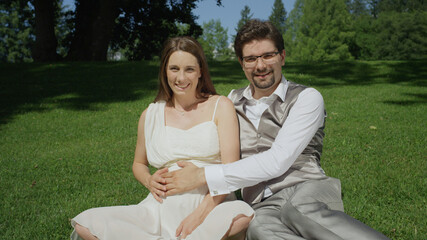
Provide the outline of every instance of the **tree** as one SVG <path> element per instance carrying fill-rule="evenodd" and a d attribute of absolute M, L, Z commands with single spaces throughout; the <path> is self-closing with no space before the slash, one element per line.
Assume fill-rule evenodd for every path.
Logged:
<path fill-rule="evenodd" d="M 32 61 L 31 54 L 31 48 L 34 43 L 32 21 L 33 14 L 29 6 L 26 2 L 19 1 L 3 1 L 0 5 L 0 61 L 17 62 L 28 62 Z"/>
<path fill-rule="evenodd" d="M 250 6 L 245 5 L 243 9 L 242 9 L 240 13 L 241 17 L 238 23 L 236 29 L 235 27 L 236 32 L 238 32 L 240 28 L 244 25 L 245 25 L 248 20 L 252 19 L 253 15 L 252 13 L 251 15 L 251 11 L 249 7 Z"/>
<path fill-rule="evenodd" d="M 363 16 L 368 14 L 367 4 L 366 0 L 347 0 L 346 4 L 350 13 L 353 17 L 355 19 L 359 17 L 359 16 Z"/>
<path fill-rule="evenodd" d="M 382 0 L 367 0 L 369 1 L 368 3 L 371 15 L 375 18 L 377 18 L 378 14 L 380 10 L 379 9 L 379 2 Z"/>
<path fill-rule="evenodd" d="M 361 23 L 357 29 L 356 41 L 361 50 L 361 58 L 377 60 L 381 59 L 386 60 L 396 60 L 419 59 L 427 57 L 427 29 L 427 11 L 403 12 L 401 13 L 393 11 L 388 12 L 382 12 L 377 19 L 365 19 L 368 23 Z"/>
<path fill-rule="evenodd" d="M 117 18 L 111 42 L 112 49 L 125 49 L 125 54 L 127 58 L 131 60 L 150 59 L 161 51 L 162 44 L 168 37 L 180 34 L 185 35 L 190 35 L 196 38 L 202 34 L 202 28 L 194 22 L 196 18 L 192 13 L 192 9 L 194 9 L 196 0 L 174 1 L 158 0 L 160 1 L 130 1 L 123 10 L 127 14 L 122 14 Z M 179 26 L 181 24 L 186 24 L 185 28 Z M 143 9 L 143 14 L 140 13 Z M 186 30 L 186 32 L 181 31 Z"/>
<path fill-rule="evenodd" d="M 35 33 L 36 39 L 32 53 L 33 59 L 40 62 L 47 61 L 56 61 L 59 59 L 59 55 L 57 53 L 57 47 L 58 43 L 55 34 L 55 28 L 57 21 L 55 12 L 59 11 L 58 10 L 59 1 L 34 0 L 33 3 L 35 11 Z"/>
<path fill-rule="evenodd" d="M 293 49 L 295 49 L 297 36 L 301 35 L 300 31 L 298 30 L 302 27 L 300 26 L 301 20 L 300 22 L 303 12 L 304 0 L 297 0 L 295 1 L 293 10 L 290 13 L 286 23 L 287 29 L 287 30 L 284 36 L 284 40 L 286 52 L 288 56 L 292 56 L 293 54 Z"/>
<path fill-rule="evenodd" d="M 346 0 L 346 4 L 349 12 L 352 18 L 352 29 L 362 29 L 366 27 L 366 26 L 359 24 L 368 24 L 370 23 L 369 18 L 370 20 L 371 16 L 369 16 L 369 12 L 367 6 L 367 1 L 365 0 Z M 354 58 L 359 59 L 361 54 L 362 49 L 360 47 L 357 43 L 355 39 L 359 37 L 356 33 L 356 38 L 352 38 L 348 43 L 349 50 L 351 54 Z M 368 38 L 370 37 L 368 36 L 363 36 Z"/>
<path fill-rule="evenodd" d="M 293 42 L 294 42 L 294 47 L 292 51 L 292 56 L 299 60 L 308 61 L 341 60 L 351 59 L 352 57 L 349 51 L 349 44 L 355 34 L 352 28 L 350 15 L 344 0 L 305 0 L 301 2 L 302 5 L 300 11 L 302 11 L 297 25 L 295 30 Z"/>
<path fill-rule="evenodd" d="M 377 18 L 381 12 L 388 12 L 392 11 L 397 12 L 405 12 L 422 11 L 426 11 L 427 9 L 427 5 L 423 2 L 426 2 L 423 0 L 368 0 L 368 3 L 371 14 L 374 18 Z"/>
<path fill-rule="evenodd" d="M 427 9 L 427 5 L 425 5 L 424 0 L 378 0 L 378 7 L 380 12 L 386 12 L 390 11 L 401 12 L 407 12 L 418 11 L 420 10 L 425 11 Z"/>
<path fill-rule="evenodd" d="M 58 60 L 64 56 L 68 50 L 69 46 L 69 40 L 67 37 L 72 30 L 73 26 L 71 23 L 73 17 L 71 11 L 65 11 L 62 7 L 62 0 L 49 1 L 31 0 L 7 0 L 2 2 L 1 7 L 1 12 L 7 14 L 2 17 L 6 24 L 1 24 L 0 31 L 6 35 L 1 39 L 7 40 L 8 44 L 7 48 L 9 52 L 6 57 L 0 60 L 13 62 L 18 61 L 54 61 Z M 18 20 L 15 25 L 6 21 L 15 18 Z M 22 47 L 15 48 L 18 44 Z M 26 56 L 23 58 L 21 57 L 17 58 L 17 56 Z"/>
<path fill-rule="evenodd" d="M 120 13 L 119 9 L 121 1 L 109 0 L 76 0 L 75 21 L 75 29 L 68 54 L 66 58 L 68 60 L 91 61 L 102 61 L 106 60 L 108 47 L 110 40 L 112 37 L 115 20 L 119 15 Z"/>
<path fill-rule="evenodd" d="M 70 47 L 75 27 L 74 16 L 74 12 L 71 10 L 66 9 L 70 6 L 61 4 L 61 6 L 59 6 L 59 10 L 57 13 L 58 16 L 56 17 L 57 21 L 57 23 L 55 27 L 55 35 L 57 39 L 58 43 L 57 52 L 61 59 L 62 59 L 68 54 Z"/>
<path fill-rule="evenodd" d="M 199 36 L 202 32 L 201 27 L 195 23 L 196 17 L 192 14 L 195 4 L 198 0 L 158 0 L 154 1 L 146 0 L 76 0 L 76 14 L 75 31 L 69 53 L 67 57 L 68 60 L 106 60 L 107 52 L 108 48 L 117 49 L 124 49 L 126 57 L 130 60 L 150 59 L 159 53 L 163 43 L 169 36 L 173 36 L 178 34 L 178 27 L 177 23 L 182 23 L 190 25 L 185 35 Z M 216 0 L 217 4 L 221 6 L 221 0 Z"/>
<path fill-rule="evenodd" d="M 416 59 L 426 57 L 426 43 L 424 39 L 427 34 L 425 24 L 427 21 L 425 17 L 426 9 L 421 0 L 408 0 L 404 1 L 398 0 L 368 0 L 371 16 L 366 15 L 353 16 L 354 21 L 353 24 L 356 35 L 352 46 L 350 44 L 350 50 L 353 56 L 358 59 L 370 59 L 372 60 L 385 59 L 389 60 L 394 59 Z M 357 1 L 353 0 L 353 4 Z"/>
<path fill-rule="evenodd" d="M 211 20 L 206 23 L 203 23 L 203 33 L 199 39 L 198 39 L 202 46 L 204 50 L 205 54 L 208 59 L 212 59 L 221 60 L 229 59 L 232 51 L 228 47 L 228 34 L 227 36 L 228 29 L 226 28 L 224 29 L 221 24 L 221 22 L 218 18 L 218 20 Z"/>
<path fill-rule="evenodd" d="M 201 27 L 195 23 L 196 16 L 191 13 L 197 0 L 75 0 L 76 7 L 74 12 L 66 12 L 61 9 L 62 0 L 47 1 L 43 0 L 3 0 L 1 4 L 3 21 L 12 20 L 4 16 L 14 11 L 22 14 L 22 8 L 29 4 L 33 6 L 28 8 L 31 13 L 29 23 L 36 22 L 35 26 L 26 26 L 35 35 L 30 35 L 28 39 L 35 41 L 32 54 L 35 61 L 55 61 L 66 55 L 65 59 L 72 61 L 102 61 L 106 60 L 108 49 L 124 49 L 129 58 L 133 60 L 144 59 L 150 59 L 159 52 L 163 42 L 167 37 L 176 35 L 180 31 L 177 24 L 181 23 L 190 25 L 185 34 L 197 37 L 202 33 Z M 19 5 L 19 11 L 11 9 L 12 3 Z M 5 27 L 0 25 L 0 32 L 9 28 L 10 24 Z M 217 5 L 221 5 L 221 0 L 216 0 Z"/>
<path fill-rule="evenodd" d="M 192 13 L 192 9 L 194 9 L 198 0 L 158 0 L 154 1 L 146 0 L 77 0 L 75 32 L 67 59 L 72 60 L 105 60 L 108 48 L 115 49 L 124 49 L 126 57 L 130 60 L 151 59 L 160 52 L 163 43 L 168 37 L 177 35 L 179 31 L 177 23 L 189 24 L 188 32 L 184 34 L 196 37 L 202 33 L 201 27 L 194 22 L 196 18 Z M 221 0 L 216 0 L 217 4 L 221 5 Z"/>
<path fill-rule="evenodd" d="M 269 18 L 269 21 L 278 29 L 280 33 L 285 34 L 286 30 L 287 11 L 286 13 L 286 11 L 283 3 L 282 0 L 275 0 L 272 10 L 272 12 Z"/>

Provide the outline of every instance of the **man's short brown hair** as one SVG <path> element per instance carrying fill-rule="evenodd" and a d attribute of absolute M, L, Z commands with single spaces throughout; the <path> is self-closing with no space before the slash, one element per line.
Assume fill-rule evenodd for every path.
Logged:
<path fill-rule="evenodd" d="M 253 19 L 248 21 L 245 25 L 240 28 L 237 34 L 235 39 L 234 44 L 235 53 L 239 59 L 242 59 L 242 50 L 244 45 L 253 41 L 254 40 L 263 40 L 267 39 L 272 41 L 280 53 L 284 48 L 284 43 L 282 34 L 278 30 L 271 22 L 267 21 L 262 21 L 258 19 Z"/>

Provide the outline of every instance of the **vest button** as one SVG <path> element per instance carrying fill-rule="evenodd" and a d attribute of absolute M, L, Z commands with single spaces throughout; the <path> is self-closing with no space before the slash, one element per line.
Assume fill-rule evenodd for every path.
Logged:
<path fill-rule="evenodd" d="M 261 138 L 261 134 L 259 132 L 257 135 L 258 138 Z"/>

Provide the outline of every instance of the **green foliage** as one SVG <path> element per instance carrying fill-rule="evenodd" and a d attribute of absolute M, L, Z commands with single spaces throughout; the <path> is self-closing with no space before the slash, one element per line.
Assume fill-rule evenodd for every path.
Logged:
<path fill-rule="evenodd" d="M 241 10 L 240 15 L 241 16 L 240 20 L 239 20 L 236 28 L 235 29 L 237 33 L 241 27 L 246 24 L 247 21 L 253 18 L 253 13 L 252 15 L 251 10 L 249 6 L 245 5 L 243 9 Z"/>
<path fill-rule="evenodd" d="M 427 10 L 427 5 L 426 5 L 424 0 L 378 0 L 377 3 L 379 10 L 380 13 L 383 12 L 393 11 L 400 12 L 421 11 L 419 10 L 423 11 Z"/>
<path fill-rule="evenodd" d="M 203 33 L 199 39 L 198 39 L 202 46 L 204 50 L 206 57 L 211 60 L 215 59 L 216 60 L 223 60 L 230 59 L 232 53 L 228 46 L 228 29 L 222 27 L 221 22 L 218 18 L 217 20 L 211 20 L 206 23 L 203 23 Z"/>
<path fill-rule="evenodd" d="M 289 17 L 287 19 L 287 24 L 286 22 L 287 29 L 286 33 L 284 35 L 284 42 L 287 56 L 292 56 L 293 54 L 293 48 L 294 50 L 297 43 L 295 40 L 300 33 L 299 32 L 301 21 L 300 22 L 303 12 L 304 0 L 296 0 L 294 6 L 293 10 L 289 13 Z"/>
<path fill-rule="evenodd" d="M 287 22 L 288 30 L 284 36 L 287 55 L 293 59 L 307 61 L 339 60 L 354 58 L 358 59 L 375 60 L 383 59 L 387 60 L 422 59 L 427 57 L 427 45 L 426 41 L 427 31 L 427 11 L 421 1 L 415 0 L 411 1 L 361 0 L 324 0 L 320 1 L 306 0 L 297 0 L 293 9 L 289 15 Z M 344 7 L 343 2 L 348 9 Z"/>
<path fill-rule="evenodd" d="M 63 4 L 62 0 L 58 4 L 56 14 L 57 23 L 55 25 L 55 35 L 57 39 L 58 43 L 57 52 L 61 57 L 65 57 L 69 50 L 71 43 L 75 26 L 74 12 L 70 10 L 67 10 Z"/>
<path fill-rule="evenodd" d="M 0 61 L 15 62 L 28 62 L 33 61 L 32 54 L 32 47 L 34 47 L 35 39 L 36 37 L 34 28 L 35 16 L 33 2 L 26 0 L 11 0 L 1 5 L 0 16 L 0 34 L 2 41 L 0 41 Z M 75 14 L 71 11 L 65 11 L 62 0 L 53 1 L 55 21 L 55 35 L 58 41 L 57 53 L 63 57 L 67 54 L 70 44 L 74 24 L 73 19 Z"/>
<path fill-rule="evenodd" d="M 346 2 L 348 9 L 348 10 L 353 17 L 354 18 L 356 18 L 360 16 L 366 15 L 368 14 L 367 1 L 365 0 L 347 0 Z"/>
<path fill-rule="evenodd" d="M 287 13 L 283 3 L 282 0 L 275 0 L 274 3 L 272 10 L 272 12 L 269 18 L 269 21 L 278 29 L 281 34 L 284 34 L 286 31 L 286 27 Z"/>
<path fill-rule="evenodd" d="M 113 50 L 120 49 L 125 49 L 125 55 L 130 60 L 151 59 L 159 54 L 165 40 L 169 37 L 180 35 L 189 35 L 197 38 L 202 32 L 201 27 L 194 22 L 196 18 L 191 11 L 195 8 L 197 0 L 181 1 L 172 1 L 160 0 L 158 1 L 128 1 L 123 4 L 120 14 L 116 20 L 115 28 L 113 34 L 113 38 L 111 42 L 111 47 Z"/>
<path fill-rule="evenodd" d="M 374 18 L 376 18 L 380 10 L 379 7 L 379 2 L 382 0 L 368 0 L 368 3 L 371 14 Z"/>
<path fill-rule="evenodd" d="M 180 35 L 190 35 L 197 38 L 202 32 L 201 28 L 195 21 L 196 17 L 192 12 L 198 0 L 162 0 L 154 1 L 144 0 L 130 1 L 122 0 L 118 1 L 114 0 L 93 1 L 75 0 L 76 6 L 75 11 L 67 11 L 62 7 L 63 0 L 47 1 L 17 0 L 6 0 L 1 2 L 0 19 L 1 23 L 0 30 L 2 40 L 0 44 L 0 61 L 24 61 L 31 60 L 31 56 L 51 56 L 46 61 L 57 61 L 57 53 L 62 59 L 76 61 L 106 60 L 107 53 L 113 51 L 123 51 L 129 60 L 151 59 L 158 54 L 164 41 L 169 37 Z M 43 31 L 34 32 L 34 27 L 28 23 L 41 22 L 36 20 L 43 20 L 45 24 L 38 25 Z M 46 48 L 37 47 L 33 50 L 39 50 L 38 54 L 30 53 L 33 41 Z M 212 0 L 221 6 L 221 0 Z M 180 28 L 180 24 L 185 24 L 189 27 Z M 53 10 L 46 10 L 46 6 L 51 6 Z M 39 14 L 35 14 L 35 9 L 40 9 Z M 47 48 L 51 54 L 44 54 Z M 48 15 L 55 17 L 43 18 Z"/>
<path fill-rule="evenodd" d="M 426 19 L 427 5 L 421 0 L 297 0 L 285 23 L 286 13 L 281 0 L 275 0 L 270 19 L 281 30 L 286 29 L 284 36 L 287 55 L 293 59 L 307 61 L 318 61 L 356 58 L 373 60 L 384 59 L 415 59 L 426 58 L 427 21 Z M 196 16 L 192 13 L 197 0 L 180 1 L 176 0 L 170 1 L 165 0 L 153 1 L 144 0 L 128 1 L 105 0 L 100 2 L 76 0 L 77 6 L 87 6 L 83 11 L 65 11 L 62 0 L 52 1 L 54 14 L 54 33 L 57 43 L 56 53 L 67 60 L 103 60 L 107 53 L 121 52 L 127 60 L 153 59 L 157 56 L 165 39 L 178 35 L 190 35 L 197 38 L 202 34 L 202 28 L 195 23 Z M 24 62 L 33 61 L 31 49 L 34 45 L 36 38 L 34 27 L 35 19 L 34 0 L 5 0 L 0 2 L 0 62 Z M 214 58 L 210 52 L 215 50 L 218 55 L 217 60 L 230 58 L 229 49 L 204 43 L 208 57 Z M 253 16 L 249 7 L 245 6 L 240 12 L 241 18 L 237 26 L 236 31 Z M 221 6 L 221 0 L 216 0 L 217 4 Z"/>
<path fill-rule="evenodd" d="M 354 32 L 351 28 L 351 19 L 344 1 L 342 0 L 307 0 L 296 2 L 296 14 L 291 15 L 290 23 L 293 24 L 292 29 L 285 39 L 292 42 L 289 47 L 291 47 L 290 56 L 294 59 L 302 61 L 327 61 L 352 59 L 352 57 L 349 51 L 349 43 L 354 36 Z"/>
<path fill-rule="evenodd" d="M 28 4 L 15 1 L 11 1 L 8 3 L 0 3 L 0 62 L 28 62 L 32 61 L 31 53 L 30 49 L 34 43 L 34 35 L 32 25 L 32 12 Z"/>
<path fill-rule="evenodd" d="M 368 16 L 359 19 L 355 22 L 356 36 L 356 43 L 360 49 L 359 58 L 364 59 L 419 59 L 427 57 L 427 11 L 415 11 L 413 12 L 383 12 L 378 15 L 377 19 L 373 19 Z"/>
<path fill-rule="evenodd" d="M 375 59 L 410 59 L 427 58 L 427 11 L 423 12 L 405 13 L 389 12 L 385 12 L 380 14 L 376 22 L 377 41 L 382 44 L 378 44 L 373 55 Z"/>
<path fill-rule="evenodd" d="M 424 2 L 424 0 L 367 0 L 368 4 L 371 14 L 374 18 L 377 18 L 380 13 L 385 12 L 391 11 L 402 12 L 423 11 L 427 11 L 427 6 Z"/>
<path fill-rule="evenodd" d="M 37 63 L 0 64 L 0 171 L 0 239 L 68 239 L 71 232 L 69 219 L 88 208 L 105 206 L 135 204 L 140 202 L 149 192 L 135 180 L 131 169 L 136 140 L 138 120 L 141 113 L 155 97 L 157 85 L 158 62 L 139 61 L 141 62 L 67 63 L 41 64 Z M 321 164 L 326 173 L 341 180 L 345 212 L 395 240 L 423 240 L 427 238 L 426 200 L 427 186 L 425 182 L 427 131 L 425 127 L 427 107 L 427 61 L 361 61 L 313 63 L 289 62 L 285 65 L 284 74 L 288 80 L 314 87 L 320 91 L 324 98 L 328 115 L 325 130 L 326 134 Z M 238 61 L 210 62 L 210 71 L 217 91 L 224 96 L 232 89 L 248 85 Z"/>
<path fill-rule="evenodd" d="M 190 25 L 185 23 L 176 22 L 175 24 L 177 29 L 177 36 L 183 36 L 187 34 L 190 30 Z"/>

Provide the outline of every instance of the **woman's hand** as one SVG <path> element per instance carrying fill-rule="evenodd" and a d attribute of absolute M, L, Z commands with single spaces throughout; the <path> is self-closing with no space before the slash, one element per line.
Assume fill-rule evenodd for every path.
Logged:
<path fill-rule="evenodd" d="M 212 197 L 208 192 L 199 206 L 189 215 L 183 220 L 179 226 L 176 231 L 176 237 L 180 236 L 180 239 L 185 239 L 189 235 L 202 223 L 212 210 L 216 206 L 223 201 L 226 195 L 220 195 Z"/>
<path fill-rule="evenodd" d="M 165 197 L 166 193 L 166 181 L 161 175 L 169 171 L 168 170 L 167 168 L 162 168 L 164 169 L 157 170 L 153 175 L 149 176 L 146 186 L 152 194 L 157 201 L 161 203 L 163 202 L 162 198 Z"/>
<path fill-rule="evenodd" d="M 176 231 L 176 237 L 179 237 L 179 239 L 184 239 L 194 231 L 204 220 L 206 216 L 203 216 L 203 214 L 196 210 L 197 211 L 194 211 L 183 220 L 179 226 Z"/>

